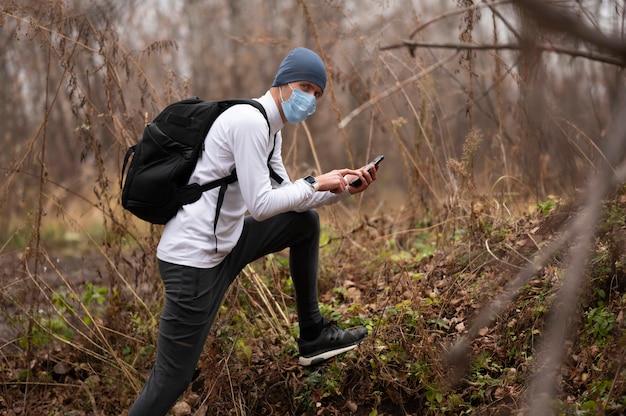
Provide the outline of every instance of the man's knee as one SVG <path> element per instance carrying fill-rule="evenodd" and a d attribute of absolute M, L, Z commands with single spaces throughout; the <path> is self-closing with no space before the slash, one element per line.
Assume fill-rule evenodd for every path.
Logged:
<path fill-rule="evenodd" d="M 319 215 L 317 211 L 313 209 L 307 211 L 296 214 L 298 219 L 297 223 L 297 227 L 299 230 L 299 234 L 315 235 L 319 234 L 320 230 L 320 220 Z"/>

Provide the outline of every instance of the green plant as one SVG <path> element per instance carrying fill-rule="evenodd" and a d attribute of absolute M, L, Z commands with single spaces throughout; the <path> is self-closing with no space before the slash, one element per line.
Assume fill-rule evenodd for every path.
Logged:
<path fill-rule="evenodd" d="M 580 403 L 576 412 L 577 415 L 595 415 L 600 413 L 604 403 L 607 400 L 609 391 L 611 390 L 612 382 L 611 380 L 599 380 L 590 383 L 587 388 L 582 394 Z"/>
<path fill-rule="evenodd" d="M 431 376 L 432 372 L 432 368 L 430 364 L 424 360 L 418 360 L 418 361 L 405 364 L 405 371 L 407 380 L 416 385 L 419 385 Z"/>
<path fill-rule="evenodd" d="M 499 378 L 503 371 L 503 368 L 498 361 L 491 357 L 489 353 L 480 353 L 476 359 L 472 367 L 473 367 L 470 377 L 470 381 L 472 382 L 471 397 L 474 400 L 480 402 L 485 399 L 485 393 L 488 388 L 500 385 L 501 383 Z"/>
<path fill-rule="evenodd" d="M 429 384 L 425 386 L 425 396 L 426 402 L 430 410 L 434 411 L 439 409 L 443 401 L 444 397 L 443 393 L 441 391 L 440 386 L 436 383 L 432 383 L 434 384 Z"/>
<path fill-rule="evenodd" d="M 41 348 L 49 345 L 57 337 L 70 341 L 74 338 L 74 331 L 70 328 L 62 317 L 53 317 L 47 316 L 43 313 L 39 313 L 33 320 L 30 331 L 21 337 L 20 338 L 18 343 L 21 348 L 25 350 L 29 349 L 31 347 Z"/>
<path fill-rule="evenodd" d="M 554 196 L 550 195 L 546 200 L 537 204 L 537 211 L 543 215 L 547 215 L 549 213 L 557 207 L 557 198 Z"/>
<path fill-rule="evenodd" d="M 75 325 L 70 324 L 71 318 L 80 314 L 82 322 L 87 326 L 92 324 L 92 316 L 96 316 L 101 312 L 89 307 L 94 302 L 101 306 L 106 299 L 107 288 L 98 286 L 89 283 L 85 286 L 85 290 L 80 298 L 73 292 L 52 292 L 51 297 L 52 309 L 39 311 L 31 317 L 32 323 L 30 331 L 20 338 L 19 343 L 21 348 L 26 349 L 30 346 L 39 347 L 47 346 L 57 337 L 67 341 L 73 341 L 77 329 Z"/>
<path fill-rule="evenodd" d="M 616 316 L 606 306 L 598 306 L 600 307 L 593 308 L 585 312 L 586 322 L 584 326 L 584 330 L 587 335 L 593 339 L 598 346 L 604 346 L 609 338 L 616 322 Z"/>
<path fill-rule="evenodd" d="M 299 389 L 300 393 L 295 396 L 294 400 L 298 407 L 307 413 L 313 412 L 322 398 L 328 396 L 328 392 L 324 390 L 327 379 L 323 371 L 319 370 L 314 370 L 307 374 L 303 386 Z"/>

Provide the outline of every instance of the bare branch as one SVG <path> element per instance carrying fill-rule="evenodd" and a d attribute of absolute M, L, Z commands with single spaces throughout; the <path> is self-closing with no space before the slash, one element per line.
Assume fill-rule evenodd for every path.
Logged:
<path fill-rule="evenodd" d="M 533 17 L 547 28 L 560 33 L 565 33 L 573 37 L 583 41 L 588 42 L 620 58 L 623 63 L 626 58 L 626 44 L 616 37 L 609 37 L 595 28 L 591 28 L 581 20 L 579 16 L 574 15 L 561 8 L 554 7 L 548 2 L 537 0 L 516 0 L 517 4 L 532 13 Z"/>
<path fill-rule="evenodd" d="M 408 40 L 403 40 L 401 44 L 393 45 L 381 48 L 385 50 L 396 48 L 407 47 L 413 50 L 416 48 L 424 48 L 431 49 L 436 48 L 445 49 L 468 50 L 523 50 L 528 49 L 529 45 L 511 43 L 505 44 L 488 44 L 478 45 L 459 43 L 445 43 L 419 42 Z M 592 52 L 568 48 L 546 44 L 533 44 L 532 48 L 542 51 L 572 56 L 573 57 L 579 57 L 622 67 L 626 65 L 626 59 L 617 57 L 605 56 Z"/>

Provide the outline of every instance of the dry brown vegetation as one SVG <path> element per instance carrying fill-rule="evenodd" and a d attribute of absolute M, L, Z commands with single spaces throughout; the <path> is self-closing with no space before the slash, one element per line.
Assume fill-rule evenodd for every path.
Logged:
<path fill-rule="evenodd" d="M 3 1 L 0 5 L 1 142 L 0 223 L 0 415 L 125 415 L 152 365 L 162 290 L 154 260 L 160 229 L 135 220 L 120 208 L 119 172 L 126 148 L 137 140 L 145 124 L 168 102 L 194 94 L 206 99 L 261 96 L 269 86 L 281 59 L 291 47 L 303 45 L 319 50 L 331 75 L 322 105 L 307 125 L 284 127 L 284 158 L 293 177 L 345 166 L 359 166 L 380 152 L 386 155 L 376 186 L 360 197 L 322 211 L 325 223 L 320 282 L 324 310 L 343 325 L 368 325 L 370 338 L 358 349 L 315 369 L 297 367 L 293 294 L 284 255 L 275 254 L 247 268 L 230 291 L 207 344 L 192 385 L 175 410 L 176 414 L 292 415 L 309 414 L 400 415 L 516 414 L 619 415 L 626 410 L 626 281 L 624 265 L 626 218 L 626 129 L 623 70 L 626 58 L 624 4 L 619 1 L 524 1 L 386 2 L 242 0 L 204 1 Z"/>

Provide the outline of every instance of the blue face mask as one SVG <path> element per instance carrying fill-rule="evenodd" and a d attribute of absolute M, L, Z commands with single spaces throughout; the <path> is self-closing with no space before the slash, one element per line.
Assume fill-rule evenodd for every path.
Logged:
<path fill-rule="evenodd" d="M 286 119 L 293 124 L 303 121 L 315 112 L 317 100 L 314 96 L 297 89 L 293 89 L 290 85 L 288 86 L 292 89 L 292 93 L 290 97 L 287 101 L 283 101 L 281 93 L 281 106 Z"/>

